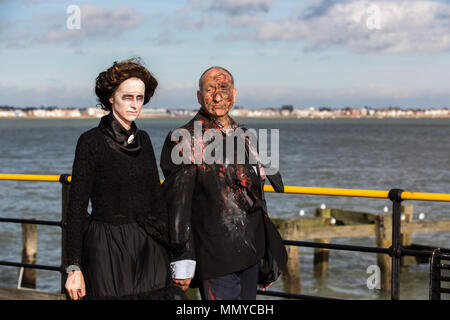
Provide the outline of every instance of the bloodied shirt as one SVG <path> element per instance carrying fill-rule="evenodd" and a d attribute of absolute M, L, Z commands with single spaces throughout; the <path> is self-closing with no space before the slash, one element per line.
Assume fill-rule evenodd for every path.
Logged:
<path fill-rule="evenodd" d="M 163 147 L 160 164 L 165 177 L 163 188 L 168 207 L 169 217 L 169 232 L 171 240 L 175 243 L 184 243 L 184 249 L 171 260 L 196 260 L 196 279 L 204 280 L 242 270 L 259 262 L 264 253 L 265 243 L 264 236 L 263 215 L 267 210 L 262 189 L 264 178 L 263 172 L 251 156 L 255 153 L 252 146 L 242 133 L 247 131 L 231 119 L 232 129 L 227 132 L 217 121 L 200 111 L 193 119 L 184 126 L 169 133 Z M 239 141 L 244 141 L 243 148 L 239 148 Z"/>

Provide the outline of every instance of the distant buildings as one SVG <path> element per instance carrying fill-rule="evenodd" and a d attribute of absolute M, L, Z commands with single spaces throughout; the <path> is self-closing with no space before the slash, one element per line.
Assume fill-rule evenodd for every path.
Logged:
<path fill-rule="evenodd" d="M 329 118 L 333 119 L 338 118 L 446 118 L 450 117 L 450 110 L 447 108 L 419 109 L 392 107 L 385 109 L 378 109 L 366 107 L 362 108 L 352 108 L 348 107 L 339 109 L 332 109 L 327 107 L 317 108 L 313 107 L 297 109 L 290 105 L 284 105 L 280 108 L 248 109 L 236 105 L 230 112 L 231 117 L 252 118 L 315 118 L 324 119 Z M 47 107 L 35 108 L 37 107 L 17 108 L 10 106 L 0 106 L 0 118 L 99 118 L 107 113 L 99 108 L 69 108 Z M 198 110 L 181 108 L 177 109 L 149 108 L 144 108 L 141 113 L 140 118 L 189 118 L 194 116 Z"/>
<path fill-rule="evenodd" d="M 162 109 L 154 108 L 156 109 L 150 108 L 143 108 L 141 112 L 140 117 L 146 118 L 149 117 L 168 117 L 168 114 L 167 109 Z"/>
<path fill-rule="evenodd" d="M 107 114 L 99 108 L 66 108 L 50 107 L 40 108 L 34 107 L 20 108 L 16 108 L 8 106 L 0 106 L 0 117 L 9 118 L 21 117 L 38 118 L 85 118 L 100 117 Z"/>

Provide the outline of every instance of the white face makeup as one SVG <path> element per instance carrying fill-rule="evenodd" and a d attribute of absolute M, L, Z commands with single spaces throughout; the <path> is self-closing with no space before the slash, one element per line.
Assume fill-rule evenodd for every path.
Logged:
<path fill-rule="evenodd" d="M 121 83 L 110 99 L 112 106 L 112 112 L 115 117 L 122 125 L 125 129 L 129 130 L 133 121 L 137 119 L 142 109 L 144 100 L 145 90 L 145 85 L 143 81 L 137 78 L 129 78 Z"/>

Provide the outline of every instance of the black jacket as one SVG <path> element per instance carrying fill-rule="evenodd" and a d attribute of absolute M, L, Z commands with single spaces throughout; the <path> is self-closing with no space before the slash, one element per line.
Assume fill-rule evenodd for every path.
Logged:
<path fill-rule="evenodd" d="M 214 139 L 192 139 L 185 149 L 180 154 L 180 140 L 172 141 L 173 131 L 168 134 L 163 147 L 160 164 L 165 177 L 163 188 L 168 207 L 169 221 L 169 238 L 174 243 L 185 243 L 184 249 L 177 255 L 173 257 L 172 261 L 187 259 L 196 260 L 196 279 L 204 280 L 238 271 L 260 262 L 264 252 L 265 244 L 263 220 L 263 211 L 267 212 L 262 187 L 264 180 L 257 174 L 256 167 L 248 163 L 248 144 L 246 148 L 246 164 L 223 164 L 187 163 L 175 164 L 171 156 L 173 152 L 178 155 L 191 153 L 191 161 L 199 151 L 203 154 Z M 201 121 L 202 133 L 211 128 L 221 130 L 220 124 L 200 111 L 194 118 L 181 128 L 194 137 L 194 121 Z M 226 156 L 226 134 L 222 129 L 221 134 L 223 141 L 223 156 Z M 277 190 L 283 190 L 281 177 L 277 175 L 278 181 Z M 232 154 L 236 157 L 237 142 Z M 200 142 L 197 146 L 194 141 Z M 237 124 L 233 122 L 236 129 Z"/>

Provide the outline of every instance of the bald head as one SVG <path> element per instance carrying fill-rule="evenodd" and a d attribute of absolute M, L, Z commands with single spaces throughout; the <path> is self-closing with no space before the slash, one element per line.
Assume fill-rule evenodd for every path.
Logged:
<path fill-rule="evenodd" d="M 232 74 L 226 69 L 222 67 L 218 66 L 213 66 L 204 71 L 201 76 L 199 80 L 199 89 L 202 90 L 203 84 L 203 79 L 206 74 L 213 70 L 221 70 L 223 71 L 230 76 L 231 80 L 231 83 L 234 87 L 234 79 Z"/>
<path fill-rule="evenodd" d="M 221 67 L 214 66 L 208 69 L 201 75 L 199 82 L 199 89 L 197 92 L 197 98 L 199 103 L 202 107 L 201 109 L 212 117 L 216 118 L 220 121 L 227 121 L 228 113 L 233 106 L 236 99 L 237 91 L 234 87 L 234 82 L 233 77 L 229 71 Z"/>

